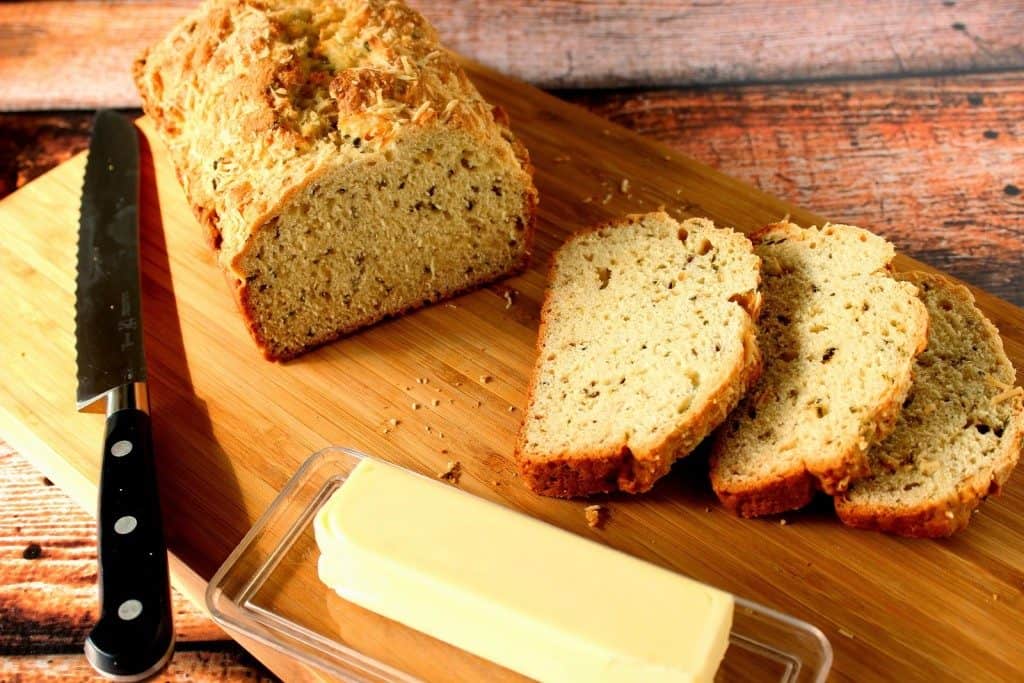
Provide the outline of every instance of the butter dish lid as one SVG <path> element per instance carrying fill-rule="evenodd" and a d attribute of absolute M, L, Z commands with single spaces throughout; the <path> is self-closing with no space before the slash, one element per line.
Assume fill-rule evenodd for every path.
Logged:
<path fill-rule="evenodd" d="M 362 459 L 371 457 L 350 449 L 331 447 L 311 455 L 216 573 L 207 588 L 206 603 L 215 620 L 227 629 L 237 631 L 344 681 L 419 681 L 452 680 L 525 681 L 529 679 L 434 638 L 345 601 L 319 581 L 317 571 L 318 550 L 313 534 L 313 517 Z M 798 683 L 826 680 L 832 659 L 832 650 L 823 633 L 812 625 L 737 596 L 729 647 L 715 681 L 778 681 Z"/>

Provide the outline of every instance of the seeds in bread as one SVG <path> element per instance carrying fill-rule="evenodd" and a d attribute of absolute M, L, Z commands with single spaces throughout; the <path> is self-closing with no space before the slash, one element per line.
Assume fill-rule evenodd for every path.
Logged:
<path fill-rule="evenodd" d="M 690 219 L 681 224 L 662 212 L 638 216 L 574 237 L 556 252 L 541 318 L 537 359 L 516 455 L 524 481 L 534 492 L 567 498 L 618 489 L 633 493 L 645 491 L 721 422 L 760 372 L 754 320 L 759 308 L 759 262 L 746 238 L 735 231 L 715 228 L 709 219 Z"/>
<path fill-rule="evenodd" d="M 968 525 L 971 514 L 988 494 L 998 492 L 1019 460 L 1024 435 L 1024 390 L 1014 386 L 1016 373 L 1005 353 L 997 330 L 976 307 L 970 291 L 939 276 L 910 272 L 896 276 L 916 285 L 931 317 L 927 348 L 916 360 L 914 381 L 892 434 L 869 451 L 871 475 L 852 484 L 843 495 L 835 498 L 835 508 L 842 521 L 852 526 L 917 537 L 947 536 Z"/>
<path fill-rule="evenodd" d="M 851 481 L 868 474 L 867 449 L 890 432 L 910 384 L 914 357 L 925 347 L 928 316 L 911 283 L 895 281 L 887 270 L 895 251 L 890 243 L 860 228 L 840 225 L 805 228 L 784 221 L 766 228 L 754 236 L 755 252 L 762 258 L 764 308 L 759 324 L 758 340 L 765 357 L 765 371 L 758 383 L 716 435 L 712 450 L 710 471 L 713 488 L 725 506 L 743 516 L 758 516 L 798 508 L 809 502 L 817 488 L 833 493 L 844 491 Z"/>
<path fill-rule="evenodd" d="M 208 0 L 137 61 L 134 72 L 145 110 L 157 126 L 195 213 L 214 245 L 253 336 L 268 357 L 283 360 L 358 328 L 507 274 L 526 264 L 537 200 L 526 150 L 513 137 L 504 114 L 486 103 L 424 19 L 401 2 L 374 0 Z"/>

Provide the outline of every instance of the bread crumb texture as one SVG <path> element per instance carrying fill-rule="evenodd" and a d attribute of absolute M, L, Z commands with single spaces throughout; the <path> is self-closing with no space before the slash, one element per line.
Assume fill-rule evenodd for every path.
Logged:
<path fill-rule="evenodd" d="M 511 134 L 505 114 L 486 103 L 422 16 L 397 1 L 315 0 L 208 0 L 137 60 L 134 71 L 146 112 L 155 122 L 198 220 L 204 225 L 232 282 L 250 330 L 269 358 L 286 358 L 372 322 L 436 300 L 513 271 L 526 263 L 537 199 L 526 151 Z"/>
<path fill-rule="evenodd" d="M 837 512 L 846 524 L 910 536 L 947 536 L 968 525 L 972 512 L 987 495 L 998 492 L 1018 462 L 1024 437 L 1024 390 L 1015 386 L 1015 370 L 1006 355 L 997 330 L 976 307 L 970 291 L 939 276 L 909 272 L 897 276 L 916 285 L 931 317 L 927 348 L 916 360 L 913 385 L 892 434 L 869 452 L 871 473 L 834 500 Z"/>
<path fill-rule="evenodd" d="M 760 371 L 760 358 L 755 339 L 755 320 L 759 307 L 759 261 L 746 237 L 732 230 L 716 228 L 708 219 L 693 219 L 680 223 L 663 213 L 651 213 L 577 235 L 556 252 L 541 317 L 537 358 L 516 455 L 525 483 L 540 494 L 570 497 L 615 490 L 642 492 L 670 469 L 675 459 L 690 452 L 724 418 Z"/>
<path fill-rule="evenodd" d="M 861 228 L 839 225 L 805 228 L 783 221 L 754 234 L 755 252 L 762 258 L 764 307 L 757 337 L 764 354 L 765 370 L 759 381 L 714 438 L 710 471 L 713 487 L 725 506 L 744 516 L 773 514 L 805 506 L 818 488 L 836 494 L 868 472 L 867 449 L 893 430 L 897 414 L 910 386 L 914 358 L 925 346 L 929 319 L 912 283 L 894 280 L 888 269 L 895 251 L 889 242 Z"/>

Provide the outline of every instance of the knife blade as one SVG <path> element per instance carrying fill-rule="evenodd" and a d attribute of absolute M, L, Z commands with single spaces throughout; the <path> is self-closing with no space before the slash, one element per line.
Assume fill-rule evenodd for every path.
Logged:
<path fill-rule="evenodd" d="M 166 547 L 162 525 L 150 421 L 142 322 L 139 247 L 139 162 L 137 134 L 133 123 L 115 112 L 103 109 L 96 114 L 85 172 L 80 213 L 76 295 L 77 407 L 88 411 L 105 404 L 106 419 L 98 505 L 99 579 L 100 617 L 84 643 L 87 659 L 101 675 L 123 681 L 141 680 L 159 671 L 170 659 L 174 645 Z"/>

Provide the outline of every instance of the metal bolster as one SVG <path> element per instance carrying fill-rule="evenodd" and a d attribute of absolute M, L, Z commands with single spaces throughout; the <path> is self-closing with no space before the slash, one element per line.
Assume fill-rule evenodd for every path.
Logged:
<path fill-rule="evenodd" d="M 117 412 L 124 410 L 133 409 L 149 414 L 149 402 L 148 389 L 145 382 L 136 382 L 115 387 L 108 392 L 107 397 L 106 413 L 108 417 Z"/>

